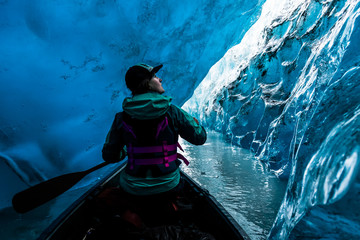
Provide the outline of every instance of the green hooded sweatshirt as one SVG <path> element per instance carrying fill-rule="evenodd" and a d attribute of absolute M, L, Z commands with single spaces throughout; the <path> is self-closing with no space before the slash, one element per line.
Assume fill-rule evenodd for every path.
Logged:
<path fill-rule="evenodd" d="M 187 141 L 195 145 L 201 145 L 205 143 L 206 139 L 206 132 L 204 128 L 196 122 L 194 118 L 186 112 L 175 105 L 171 104 L 171 98 L 154 92 L 150 92 L 123 99 L 123 111 L 116 114 L 115 119 L 108 134 L 102 151 L 104 160 L 108 162 L 115 162 L 119 161 L 125 157 L 126 153 L 124 146 L 126 144 L 123 139 L 124 130 L 123 129 L 123 114 L 124 112 L 133 118 L 141 120 L 147 120 L 156 119 L 166 114 L 167 115 L 175 134 L 180 136 Z M 173 172 L 159 177 L 153 177 L 150 173 L 145 177 L 132 176 L 123 171 L 120 176 L 120 184 L 123 189 L 131 194 L 140 195 L 150 195 L 168 191 L 177 186 L 180 179 L 179 168 Z"/>

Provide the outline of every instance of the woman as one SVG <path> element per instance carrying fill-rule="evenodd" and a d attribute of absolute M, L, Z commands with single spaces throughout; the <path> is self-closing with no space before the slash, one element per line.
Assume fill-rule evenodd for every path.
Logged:
<path fill-rule="evenodd" d="M 181 186 L 179 166 L 181 163 L 180 158 L 187 164 L 187 160 L 178 152 L 178 140 L 179 136 L 191 143 L 195 145 L 201 145 L 205 143 L 206 139 L 206 131 L 198 122 L 195 118 L 191 117 L 188 113 L 171 103 L 171 98 L 166 96 L 162 95 L 165 91 L 162 85 L 162 79 L 155 75 L 163 65 L 152 67 L 146 64 L 139 64 L 129 68 L 125 76 L 126 85 L 132 92 L 132 97 L 125 98 L 123 102 L 123 111 L 116 114 L 115 119 L 108 134 L 102 151 L 104 160 L 108 162 L 116 162 L 124 158 L 127 150 L 128 160 L 127 166 L 120 176 L 120 185 L 123 190 L 131 195 L 140 196 L 149 196 L 161 194 L 168 192 L 174 191 Z"/>

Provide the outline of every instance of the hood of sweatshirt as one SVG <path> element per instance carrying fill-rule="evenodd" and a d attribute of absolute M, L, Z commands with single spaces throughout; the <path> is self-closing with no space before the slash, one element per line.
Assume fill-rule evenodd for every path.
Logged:
<path fill-rule="evenodd" d="M 158 93 L 152 92 L 147 92 L 149 93 L 139 94 L 132 97 L 125 98 L 123 102 L 123 110 L 132 117 L 142 120 L 153 119 L 157 118 L 165 114 L 168 110 L 171 104 L 172 97 L 164 96 Z"/>

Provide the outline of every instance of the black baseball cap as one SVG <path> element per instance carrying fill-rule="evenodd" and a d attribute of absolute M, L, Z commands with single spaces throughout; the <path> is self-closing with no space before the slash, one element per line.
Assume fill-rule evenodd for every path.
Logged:
<path fill-rule="evenodd" d="M 140 83 L 146 79 L 151 79 L 163 66 L 162 64 L 155 67 L 153 67 L 149 65 L 144 63 L 140 63 L 130 67 L 126 73 L 125 78 L 126 84 L 129 89 L 134 92 L 140 84 Z"/>

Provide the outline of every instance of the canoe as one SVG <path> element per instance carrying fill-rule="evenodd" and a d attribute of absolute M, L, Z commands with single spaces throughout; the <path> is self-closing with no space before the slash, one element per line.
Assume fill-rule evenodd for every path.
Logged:
<path fill-rule="evenodd" d="M 57 239 L 66 240 L 74 239 L 91 240 L 96 239 L 100 240 L 107 239 L 156 239 L 161 240 L 182 239 L 187 240 L 196 239 L 207 240 L 222 239 L 231 240 L 250 239 L 244 230 L 214 197 L 205 189 L 191 179 L 188 175 L 181 171 L 181 175 L 184 185 L 180 194 L 173 198 L 155 201 L 147 199 L 141 202 L 134 201 L 127 196 L 118 187 L 119 175 L 126 165 L 122 164 L 95 186 L 85 193 L 58 217 L 41 235 L 38 239 Z M 128 208 L 126 204 L 130 204 L 132 208 Z"/>

